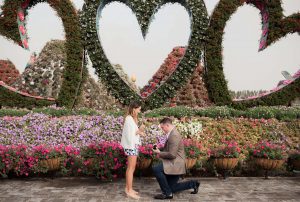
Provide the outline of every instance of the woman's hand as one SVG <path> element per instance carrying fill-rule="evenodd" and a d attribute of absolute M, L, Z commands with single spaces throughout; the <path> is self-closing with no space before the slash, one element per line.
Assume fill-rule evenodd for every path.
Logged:
<path fill-rule="evenodd" d="M 144 134 L 144 130 L 138 129 L 136 133 L 136 135 L 140 135 L 143 136 Z"/>
<path fill-rule="evenodd" d="M 136 134 L 137 135 L 144 136 L 145 134 L 145 125 L 141 125 L 138 130 Z"/>
<path fill-rule="evenodd" d="M 136 135 L 145 136 L 145 135 L 144 131 L 138 130 L 136 133 Z"/>
<path fill-rule="evenodd" d="M 145 130 L 145 125 L 143 123 L 139 128 L 140 131 L 144 132 Z"/>

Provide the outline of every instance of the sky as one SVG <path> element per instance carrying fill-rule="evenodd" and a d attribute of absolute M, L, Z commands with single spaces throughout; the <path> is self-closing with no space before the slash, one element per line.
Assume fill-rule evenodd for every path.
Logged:
<path fill-rule="evenodd" d="M 174 47 L 187 45 L 190 33 L 190 20 L 188 14 L 184 8 L 178 4 L 170 4 L 165 6 L 154 15 L 155 19 L 151 22 L 149 30 L 145 40 L 143 38 L 135 16 L 129 8 L 119 3 L 112 3 L 103 9 L 99 23 L 99 38 L 106 55 L 112 64 L 121 64 L 125 72 L 130 76 L 135 75 L 137 78 L 137 85 L 144 86 L 147 82 L 157 70 Z M 239 8 L 226 25 L 223 43 L 223 64 L 225 76 L 230 90 L 269 90 L 276 86 L 279 80 L 285 79 L 280 72 L 285 70 L 293 74 L 300 68 L 300 58 L 298 57 L 300 52 L 300 36 L 297 34 L 291 34 L 261 52 L 258 52 L 259 41 L 261 33 L 261 25 L 259 11 L 253 7 L 246 5 Z M 65 39 L 64 30 L 60 19 L 49 5 L 42 2 L 29 11 L 29 15 L 27 19 L 30 51 L 26 51 L 17 45 L 1 36 L 0 37 L 0 59 L 10 59 L 16 66 L 22 73 L 31 54 L 35 50 L 38 54 L 48 41 L 52 39 Z M 300 11 L 300 0 L 283 0 L 284 15 L 287 16 Z M 204 0 L 209 14 L 210 15 L 219 0 Z M 72 0 L 77 9 L 81 9 L 83 4 L 83 0 Z M 94 74 L 94 70 L 91 66 L 89 70 L 93 77 L 98 78 Z M 2 4 L 4 0 L 0 0 L 0 5 Z"/>

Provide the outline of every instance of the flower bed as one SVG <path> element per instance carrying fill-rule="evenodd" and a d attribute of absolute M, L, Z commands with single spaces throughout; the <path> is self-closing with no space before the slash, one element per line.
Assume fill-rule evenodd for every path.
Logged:
<path fill-rule="evenodd" d="M 4 117 L 0 118 L 0 139 L 1 151 L 0 156 L 2 163 L 0 166 L 0 170 L 3 176 L 13 173 L 13 175 L 19 175 L 23 176 L 48 172 L 48 168 L 37 163 L 51 157 L 60 157 L 60 171 L 64 175 L 83 175 L 81 174 L 95 175 L 102 179 L 109 179 L 122 176 L 123 155 L 118 144 L 120 141 L 123 122 L 123 116 L 118 117 L 105 114 L 91 115 L 54 117 L 39 113 L 31 113 L 24 116 L 18 117 Z M 262 139 L 273 141 L 286 145 L 287 149 L 297 148 L 297 143 L 299 142 L 300 120 L 293 120 L 285 122 L 274 119 L 258 119 L 236 118 L 227 119 L 223 118 L 203 118 L 189 117 L 189 118 L 173 121 L 184 137 L 194 138 L 191 140 L 185 141 L 187 157 L 194 157 L 198 156 L 198 162 L 195 169 L 202 168 L 204 172 L 211 172 L 206 162 L 210 150 L 220 146 L 226 141 L 235 140 L 240 150 L 239 160 L 246 159 L 248 153 L 247 146 L 251 144 L 254 145 Z M 146 136 L 142 138 L 141 154 L 140 158 L 154 158 L 150 150 L 153 144 L 164 144 L 165 138 L 159 127 L 159 122 L 160 117 L 156 118 L 147 118 L 146 127 Z M 100 158 L 98 153 L 84 153 L 85 149 L 92 145 L 99 150 L 106 144 L 105 154 L 111 151 L 109 147 L 114 149 L 111 155 L 116 157 L 119 165 L 114 172 L 100 172 L 99 169 L 103 166 L 107 168 L 112 168 L 116 161 L 112 158 L 108 158 L 104 155 Z M 96 164 L 92 158 L 96 159 L 99 162 L 113 160 L 104 165 Z M 188 146 L 187 141 L 198 147 L 196 148 Z M 22 156 L 25 149 L 29 155 Z M 52 155 L 53 148 L 59 151 Z M 12 161 L 20 162 L 20 164 L 13 164 Z M 38 155 L 34 155 L 34 151 L 39 151 Z M 91 163 L 92 168 L 87 170 Z M 201 160 L 202 165 L 198 164 Z M 197 149 L 200 148 L 200 154 Z M 89 149 L 90 152 L 94 151 Z"/>
<path fill-rule="evenodd" d="M 91 143 L 105 141 L 120 142 L 123 120 L 122 116 L 116 117 L 104 114 L 104 113 L 92 116 L 83 115 L 79 116 L 55 117 L 38 113 L 32 113 L 21 117 L 4 117 L 0 118 L 0 144 L 7 145 L 17 145 L 21 144 L 30 145 L 46 145 L 53 146 L 61 144 L 68 145 L 78 148 L 85 146 Z M 300 134 L 300 120 L 283 121 L 279 121 L 275 119 L 250 119 L 244 118 L 220 119 L 202 118 L 192 118 L 186 122 L 182 121 L 174 121 L 178 129 L 185 138 L 191 138 L 201 142 L 204 151 L 210 148 L 221 145 L 224 140 L 235 140 L 241 146 L 252 144 L 256 144 L 261 139 L 266 139 L 279 141 L 283 141 L 290 148 L 294 148 L 300 140 L 298 134 Z M 165 140 L 165 136 L 162 133 L 158 125 L 159 118 L 149 118 L 146 124 L 146 136 L 142 137 L 142 141 L 145 145 L 150 144 L 156 144 L 158 140 L 163 144 Z M 242 148 L 242 154 L 244 154 L 246 149 Z"/>
<path fill-rule="evenodd" d="M 213 148 L 209 153 L 211 158 L 238 158 L 240 154 L 241 150 L 238 145 L 237 142 L 233 141 L 224 141 L 223 145 L 220 146 L 216 148 Z"/>
<path fill-rule="evenodd" d="M 281 160 L 285 158 L 286 150 L 286 149 L 285 145 L 281 144 L 275 144 L 275 143 L 264 140 L 259 142 L 254 146 L 250 146 L 249 149 L 249 155 L 255 158 L 262 158 L 276 160 Z"/>

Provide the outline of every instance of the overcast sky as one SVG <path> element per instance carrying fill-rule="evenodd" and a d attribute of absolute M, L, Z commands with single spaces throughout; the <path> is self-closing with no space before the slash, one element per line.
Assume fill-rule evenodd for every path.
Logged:
<path fill-rule="evenodd" d="M 145 41 L 142 37 L 136 18 L 129 8 L 119 3 L 113 3 L 105 8 L 102 13 L 100 20 L 99 38 L 107 56 L 113 64 L 121 64 L 130 77 L 134 73 L 137 77 L 137 85 L 143 86 L 152 77 L 174 46 L 183 46 L 187 45 L 190 32 L 190 27 L 189 16 L 183 7 L 178 4 L 167 5 L 155 14 L 155 20 L 151 23 L 149 31 Z M 256 90 L 263 89 L 267 90 L 276 86 L 279 80 L 283 79 L 281 71 L 286 70 L 292 74 L 298 70 L 300 66 L 300 38 L 298 34 L 289 35 L 270 47 L 263 51 L 258 53 L 258 48 L 261 31 L 261 25 L 259 11 L 251 6 L 245 5 L 238 10 L 227 24 L 225 31 L 223 46 L 224 62 L 224 71 L 230 90 Z M 39 4 L 29 11 L 28 22 L 28 30 L 30 51 L 24 50 L 11 42 L 0 36 L 0 59 L 10 59 L 22 73 L 32 51 L 39 53 L 48 40 L 55 39 L 64 39 L 64 33 L 62 23 L 53 10 L 47 3 Z M 283 0 L 284 15 L 287 16 L 300 11 L 300 0 Z M 209 15 L 219 0 L 205 0 Z M 83 4 L 83 0 L 72 0 L 79 10 Z M 93 68 L 89 70 L 93 74 Z M 1 5 L 4 0 L 0 0 Z"/>

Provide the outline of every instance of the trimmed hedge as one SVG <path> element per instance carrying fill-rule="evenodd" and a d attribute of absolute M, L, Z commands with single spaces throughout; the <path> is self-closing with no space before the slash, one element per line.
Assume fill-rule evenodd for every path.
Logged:
<path fill-rule="evenodd" d="M 30 113 L 40 113 L 48 115 L 55 117 L 69 116 L 76 115 L 98 115 L 103 114 L 103 112 L 85 108 L 80 109 L 76 110 L 71 110 L 67 108 L 58 109 L 52 108 L 34 108 L 36 109 L 28 110 L 24 109 L 20 110 L 16 109 L 0 109 L 0 117 L 9 116 L 13 116 L 20 117 L 26 115 Z"/>
<path fill-rule="evenodd" d="M 243 110 L 239 110 L 225 106 L 221 107 L 197 108 L 192 108 L 181 106 L 176 107 L 168 108 L 160 108 L 145 112 L 142 116 L 149 118 L 151 118 L 167 116 L 179 118 L 186 117 L 198 117 L 221 118 L 235 118 L 240 117 L 258 119 L 270 119 L 287 120 L 300 119 L 300 107 L 258 107 L 250 108 L 244 111 Z M 75 110 L 71 110 L 67 108 L 36 108 L 31 110 L 4 109 L 0 109 L 0 117 L 5 116 L 23 116 L 27 114 L 32 112 L 37 113 L 41 113 L 57 117 L 75 115 L 97 115 L 105 113 L 116 117 L 125 115 L 125 110 L 115 111 L 99 111 L 87 108 L 83 108 Z"/>
<path fill-rule="evenodd" d="M 14 107 L 25 108 L 25 107 L 30 109 L 31 108 L 47 106 L 55 104 L 55 101 L 46 100 L 33 98 L 24 96 L 16 92 L 11 91 L 7 89 L 2 86 L 0 86 L 0 108 L 3 106 L 10 107 Z"/>
<path fill-rule="evenodd" d="M 280 120 L 291 120 L 300 118 L 300 107 L 257 107 L 251 108 L 244 110 L 238 110 L 227 106 L 219 107 L 199 108 L 197 109 L 180 106 L 181 107 L 165 108 L 161 108 L 146 112 L 145 115 L 147 117 L 151 117 L 172 116 L 178 118 L 187 117 L 191 117 L 195 116 L 215 118 L 221 118 L 240 117 L 258 119 L 269 119 L 274 118 Z"/>

